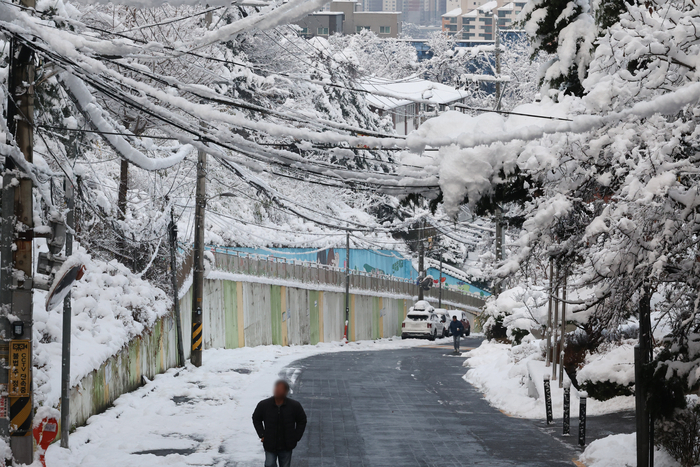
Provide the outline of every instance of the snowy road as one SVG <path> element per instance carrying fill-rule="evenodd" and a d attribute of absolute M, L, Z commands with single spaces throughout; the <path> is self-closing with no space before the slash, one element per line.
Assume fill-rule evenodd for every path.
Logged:
<path fill-rule="evenodd" d="M 482 465 L 491 467 L 520 466 L 535 467 L 573 465 L 572 459 L 579 457 L 579 452 L 542 431 L 533 421 L 508 417 L 489 405 L 477 391 L 464 380 L 463 359 L 449 355 L 450 347 L 424 348 L 313 356 L 294 364 L 302 370 L 295 385 L 295 398 L 303 403 L 309 417 L 307 433 L 294 454 L 296 467 L 336 466 L 407 467 L 448 467 Z M 465 339 L 463 345 L 478 345 L 478 340 Z"/>
<path fill-rule="evenodd" d="M 230 350 L 207 350 L 203 367 L 169 371 L 135 392 L 123 396 L 105 413 L 91 418 L 88 425 L 71 434 L 71 450 L 63 450 L 55 444 L 47 452 L 48 467 L 176 466 L 261 467 L 262 448 L 253 430 L 250 418 L 255 404 L 269 393 L 275 379 L 281 374 L 293 381 L 293 396 L 304 404 L 310 421 L 307 432 L 294 455 L 294 467 L 343 466 L 398 467 L 483 465 L 494 466 L 547 466 L 570 465 L 577 453 L 540 430 L 532 421 L 510 418 L 490 406 L 475 389 L 464 380 L 463 358 L 449 357 L 449 347 L 425 346 L 425 341 L 384 340 L 343 346 L 337 344 L 291 347 L 268 346 Z"/>

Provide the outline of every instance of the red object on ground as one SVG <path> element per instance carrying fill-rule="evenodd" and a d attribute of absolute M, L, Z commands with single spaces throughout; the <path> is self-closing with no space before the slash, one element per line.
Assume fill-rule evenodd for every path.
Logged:
<path fill-rule="evenodd" d="M 54 418 L 46 418 L 41 421 L 39 425 L 35 426 L 33 430 L 33 435 L 39 447 L 40 447 L 39 456 L 41 463 L 44 467 L 46 466 L 45 459 L 45 454 L 46 450 L 55 439 L 58 433 L 58 421 Z"/>

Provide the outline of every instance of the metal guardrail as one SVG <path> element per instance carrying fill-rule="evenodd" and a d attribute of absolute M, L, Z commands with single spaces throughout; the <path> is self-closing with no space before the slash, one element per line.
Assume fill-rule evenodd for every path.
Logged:
<path fill-rule="evenodd" d="M 215 269 L 240 274 L 301 282 L 307 284 L 327 285 L 341 287 L 345 286 L 345 269 L 313 262 L 302 261 L 271 256 L 263 256 L 241 252 L 224 247 L 208 246 L 207 249 L 215 255 Z M 412 280 L 388 275 L 367 273 L 363 271 L 351 270 L 350 281 L 351 289 L 388 293 L 400 295 L 416 296 L 418 292 L 418 285 Z M 458 290 L 442 288 L 442 300 L 448 302 L 479 308 L 483 307 L 485 300 L 482 296 Z M 426 299 L 431 298 L 437 300 L 440 292 L 437 287 L 423 292 Z"/>

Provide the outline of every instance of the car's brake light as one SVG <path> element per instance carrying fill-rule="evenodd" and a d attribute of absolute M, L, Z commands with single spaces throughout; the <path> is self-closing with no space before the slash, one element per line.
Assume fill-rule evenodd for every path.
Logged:
<path fill-rule="evenodd" d="M 427 326 L 428 328 L 432 328 L 432 323 L 428 323 Z"/>

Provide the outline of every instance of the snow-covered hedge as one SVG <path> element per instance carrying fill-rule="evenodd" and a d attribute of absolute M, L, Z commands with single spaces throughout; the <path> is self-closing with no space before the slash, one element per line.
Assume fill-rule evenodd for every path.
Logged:
<path fill-rule="evenodd" d="M 76 385 L 83 378 L 124 347 L 127 343 L 153 326 L 158 318 L 170 310 L 172 301 L 165 292 L 130 272 L 128 268 L 116 261 L 106 262 L 90 258 L 88 254 L 83 254 L 87 271 L 81 281 L 77 282 L 72 291 L 71 385 Z M 34 381 L 36 389 L 36 405 L 56 406 L 60 397 L 62 307 L 47 312 L 44 306 L 45 292 L 36 292 L 34 300 L 34 363 Z"/>
<path fill-rule="evenodd" d="M 577 371 L 576 378 L 582 389 L 588 392 L 591 397 L 600 400 L 607 400 L 617 396 L 634 394 L 634 346 L 633 341 L 628 341 L 618 345 L 614 345 L 609 348 L 605 347 L 601 348 L 595 353 L 587 353 L 583 367 Z"/>

